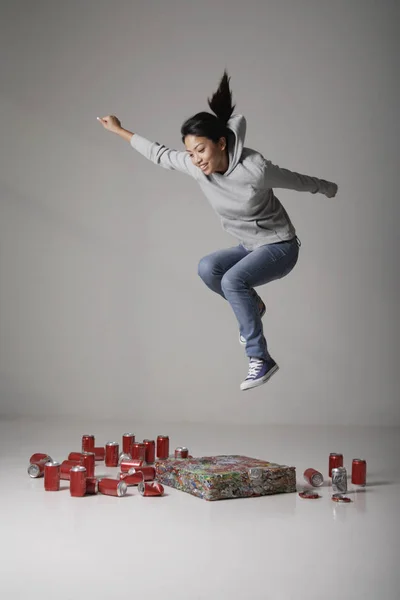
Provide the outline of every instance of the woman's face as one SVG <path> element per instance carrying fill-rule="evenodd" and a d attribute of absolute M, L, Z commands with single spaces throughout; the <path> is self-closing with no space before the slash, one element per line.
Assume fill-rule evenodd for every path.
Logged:
<path fill-rule="evenodd" d="M 228 160 L 226 150 L 226 139 L 223 137 L 216 143 L 205 137 L 199 137 L 192 135 L 186 135 L 184 142 L 185 146 L 192 160 L 193 164 L 199 168 L 207 175 L 217 172 L 224 173 L 228 167 Z"/>

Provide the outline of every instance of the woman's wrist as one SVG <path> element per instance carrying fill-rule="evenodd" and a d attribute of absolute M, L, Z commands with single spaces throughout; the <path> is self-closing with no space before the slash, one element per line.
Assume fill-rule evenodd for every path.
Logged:
<path fill-rule="evenodd" d="M 129 142 L 134 134 L 134 133 L 125 129 L 121 127 L 119 129 L 114 132 L 119 136 Z"/>

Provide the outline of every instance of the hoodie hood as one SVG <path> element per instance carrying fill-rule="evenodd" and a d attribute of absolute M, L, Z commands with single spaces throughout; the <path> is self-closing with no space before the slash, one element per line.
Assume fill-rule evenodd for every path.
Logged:
<path fill-rule="evenodd" d="M 246 118 L 242 115 L 233 115 L 227 123 L 227 127 L 232 134 L 233 135 L 229 135 L 228 144 L 229 164 L 228 169 L 223 175 L 228 176 L 234 169 L 240 161 L 244 145 L 246 130 Z"/>

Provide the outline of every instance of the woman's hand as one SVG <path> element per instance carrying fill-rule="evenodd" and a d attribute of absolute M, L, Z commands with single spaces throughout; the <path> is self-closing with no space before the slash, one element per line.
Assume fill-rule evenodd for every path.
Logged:
<path fill-rule="evenodd" d="M 111 132 L 115 133 L 119 133 L 121 129 L 122 129 L 120 120 L 115 116 L 112 115 L 101 118 L 99 117 L 96 118 L 100 121 L 104 128 Z"/>
<path fill-rule="evenodd" d="M 338 191 L 338 185 L 332 182 L 326 195 L 329 198 L 334 198 L 336 195 Z"/>

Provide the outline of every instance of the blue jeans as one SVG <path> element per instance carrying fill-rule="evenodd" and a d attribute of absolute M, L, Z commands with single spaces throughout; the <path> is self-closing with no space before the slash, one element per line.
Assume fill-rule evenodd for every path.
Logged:
<path fill-rule="evenodd" d="M 252 251 L 245 249 L 241 244 L 234 247 L 217 251 L 206 256 L 199 261 L 198 274 L 208 287 L 228 301 L 233 310 L 239 325 L 240 333 L 246 341 L 246 353 L 248 357 L 262 358 L 266 360 L 270 358 L 257 303 L 257 299 L 253 288 L 283 277 L 289 273 L 297 263 L 300 243 L 297 237 L 289 241 L 264 245 Z"/>

